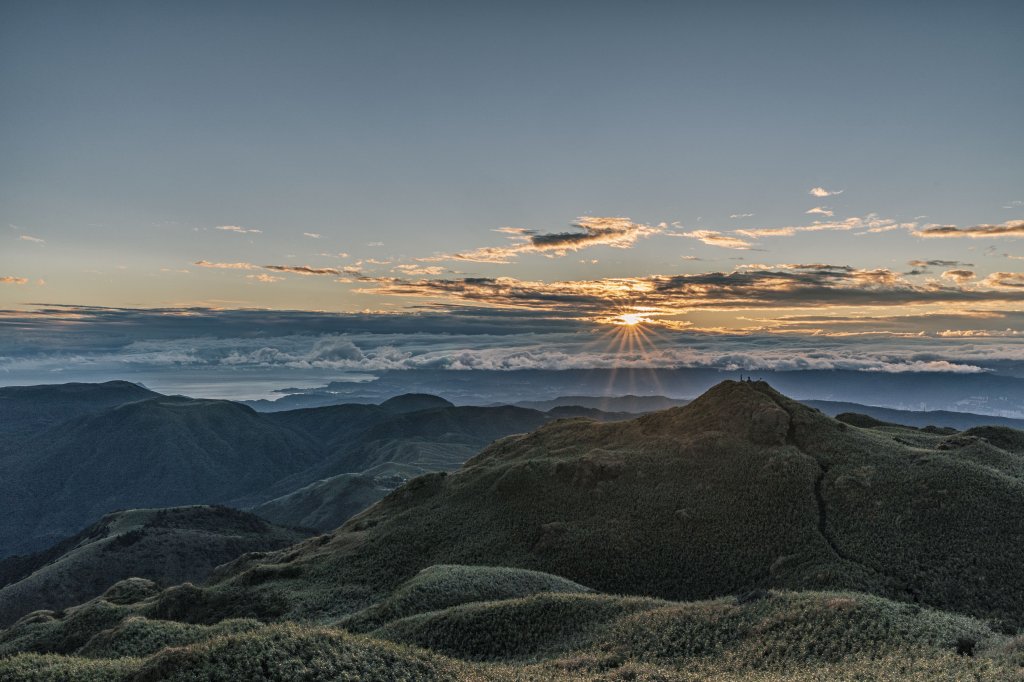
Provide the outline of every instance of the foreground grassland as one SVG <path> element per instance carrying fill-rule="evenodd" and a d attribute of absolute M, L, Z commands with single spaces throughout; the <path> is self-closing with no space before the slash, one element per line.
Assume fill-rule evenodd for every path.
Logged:
<path fill-rule="evenodd" d="M 67 654 L 23 653 L 0 659 L 0 679 L 9 680 L 402 680 L 431 679 L 528 680 L 557 679 L 657 680 L 746 679 L 1013 680 L 1024 674 L 1024 639 L 998 633 L 979 620 L 856 593 L 776 592 L 687 603 L 592 593 L 549 575 L 509 570 L 443 566 L 431 568 L 402 587 L 388 603 L 351 618 L 347 624 L 373 628 L 361 635 L 335 625 L 264 624 L 251 620 L 229 620 L 210 626 L 155 620 L 128 614 L 144 605 L 114 605 L 99 599 L 61 620 L 42 619 L 24 627 L 18 648 L 63 651 Z M 493 593 L 525 595 L 494 601 Z M 485 589 L 485 581 L 494 578 L 494 590 Z M 87 636 L 100 623 L 110 626 Z M 434 610 L 439 603 L 455 604 Z"/>

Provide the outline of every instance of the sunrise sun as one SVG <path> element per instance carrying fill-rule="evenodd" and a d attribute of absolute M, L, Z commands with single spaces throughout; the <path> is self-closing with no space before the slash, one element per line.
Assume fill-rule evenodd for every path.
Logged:
<path fill-rule="evenodd" d="M 618 316 L 614 321 L 615 324 L 632 327 L 650 321 L 645 316 L 640 313 L 625 313 Z"/>

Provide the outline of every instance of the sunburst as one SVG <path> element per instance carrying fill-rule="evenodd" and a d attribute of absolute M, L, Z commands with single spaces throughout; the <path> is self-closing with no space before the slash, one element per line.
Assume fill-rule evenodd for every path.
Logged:
<path fill-rule="evenodd" d="M 657 330 L 659 324 L 655 317 L 661 311 L 645 306 L 618 306 L 607 314 L 594 320 L 608 328 L 593 343 L 604 346 L 603 350 L 618 359 L 611 367 L 606 394 L 611 394 L 615 389 L 620 370 L 628 373 L 629 382 L 628 391 L 635 392 L 641 388 L 636 381 L 636 372 L 649 374 L 650 381 L 661 393 L 663 391 L 655 369 L 643 362 L 645 358 L 652 355 L 656 349 L 656 342 L 663 337 Z"/>

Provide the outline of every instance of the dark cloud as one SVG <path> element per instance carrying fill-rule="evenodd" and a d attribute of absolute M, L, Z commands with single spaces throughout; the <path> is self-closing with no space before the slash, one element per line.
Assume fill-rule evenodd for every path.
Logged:
<path fill-rule="evenodd" d="M 514 243 L 508 246 L 492 247 L 483 247 L 451 254 L 417 259 L 421 261 L 434 261 L 457 260 L 493 263 L 510 263 L 516 255 L 533 252 L 554 256 L 563 256 L 569 252 L 593 246 L 602 245 L 618 248 L 631 248 L 639 238 L 665 232 L 667 224 L 651 225 L 636 223 L 625 217 L 604 217 L 584 216 L 577 219 L 572 225 L 575 231 L 544 233 L 522 228 L 507 227 L 496 230 L 507 235 Z"/>
<path fill-rule="evenodd" d="M 279 265 L 263 265 L 264 269 L 280 272 L 292 273 L 307 276 L 318 276 L 322 275 L 341 276 L 345 272 L 341 269 L 329 267 L 314 267 L 303 265 L 299 266 Z"/>
<path fill-rule="evenodd" d="M 953 270 L 948 270 L 942 273 L 942 278 L 951 280 L 959 284 L 964 284 L 975 278 L 976 274 L 974 271 L 963 269 L 955 269 Z"/>
<path fill-rule="evenodd" d="M 973 263 L 969 263 L 953 260 L 932 259 L 928 260 L 912 260 L 907 263 L 909 265 L 916 268 L 941 267 L 973 267 Z"/>
<path fill-rule="evenodd" d="M 1020 237 L 1024 236 L 1024 220 L 1012 220 L 1001 224 L 982 224 L 966 227 L 960 227 L 952 225 L 928 225 L 913 232 L 916 236 L 928 238 L 959 238 Z"/>

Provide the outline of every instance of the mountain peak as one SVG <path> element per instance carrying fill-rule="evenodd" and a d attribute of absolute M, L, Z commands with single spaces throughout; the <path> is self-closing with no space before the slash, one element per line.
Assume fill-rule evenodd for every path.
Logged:
<path fill-rule="evenodd" d="M 647 427 L 670 430 L 684 430 L 688 432 L 721 431 L 743 436 L 752 442 L 763 445 L 781 445 L 787 442 L 792 428 L 794 413 L 804 407 L 773 389 L 766 381 L 740 381 L 726 380 L 714 386 L 688 405 L 652 414 L 641 418 Z"/>
<path fill-rule="evenodd" d="M 380 406 L 393 412 L 400 413 L 412 412 L 431 409 L 437 409 L 450 407 L 454 407 L 454 404 L 447 400 L 436 395 L 417 393 L 409 393 L 393 397 L 383 402 Z"/>

